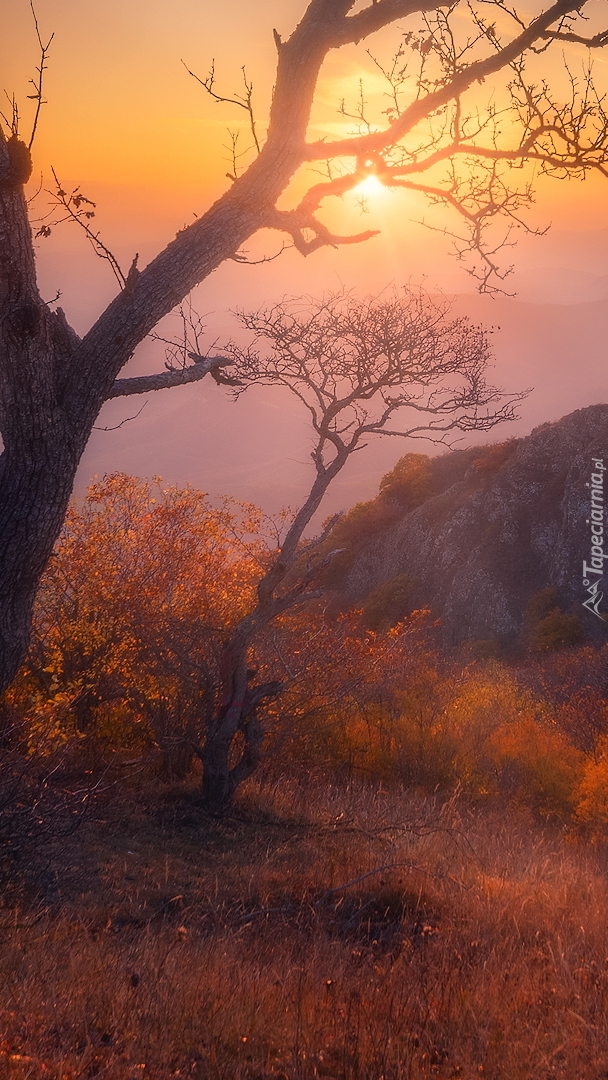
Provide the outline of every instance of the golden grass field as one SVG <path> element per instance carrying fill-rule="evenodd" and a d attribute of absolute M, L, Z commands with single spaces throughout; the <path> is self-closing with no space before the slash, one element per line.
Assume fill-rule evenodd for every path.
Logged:
<path fill-rule="evenodd" d="M 195 1080 L 413 1080 L 420 1077 L 501 1080 L 601 1080 L 608 1075 L 608 864 L 605 847 L 501 808 L 478 810 L 455 798 L 442 806 L 422 796 L 351 782 L 338 785 L 321 779 L 249 786 L 229 818 L 219 821 L 202 813 L 193 783 L 169 786 L 145 781 L 101 794 L 76 832 L 36 853 L 41 870 L 19 899 L 9 896 L 0 912 L 0 1078 L 57 1080 L 191 1077 Z"/>

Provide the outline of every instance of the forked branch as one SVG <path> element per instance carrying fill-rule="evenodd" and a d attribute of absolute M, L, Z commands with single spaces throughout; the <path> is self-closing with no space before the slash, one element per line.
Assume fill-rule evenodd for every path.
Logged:
<path fill-rule="evenodd" d="M 42 39 L 33 0 L 30 0 L 30 6 L 34 22 L 35 30 L 40 50 L 40 55 L 39 64 L 37 68 L 37 79 L 30 79 L 30 83 L 34 88 L 34 93 L 28 96 L 30 100 L 35 100 L 37 104 L 27 149 L 31 150 L 36 134 L 42 105 L 46 103 L 43 98 L 43 91 L 44 73 L 47 66 L 46 62 L 48 58 L 49 50 L 54 37 L 53 33 L 45 44 Z"/>
<path fill-rule="evenodd" d="M 261 147 L 257 133 L 256 122 L 253 106 L 253 85 L 247 78 L 245 65 L 241 69 L 244 88 L 244 93 L 228 97 L 217 93 L 214 88 L 215 84 L 215 64 L 212 60 L 210 71 L 206 78 L 201 78 L 182 61 L 183 65 L 190 76 L 196 80 L 216 102 L 232 104 L 245 110 L 249 119 L 249 125 L 256 151 L 260 153 Z"/>

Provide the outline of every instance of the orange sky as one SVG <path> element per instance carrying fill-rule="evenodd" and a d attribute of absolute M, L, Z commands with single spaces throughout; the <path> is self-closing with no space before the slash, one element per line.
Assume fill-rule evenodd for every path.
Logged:
<path fill-rule="evenodd" d="M 254 83 L 256 111 L 263 133 L 276 61 L 272 27 L 286 38 L 304 9 L 304 0 L 104 0 L 89 4 L 68 0 L 37 0 L 36 8 L 43 38 L 54 32 L 45 91 L 47 100 L 35 146 L 35 184 L 51 185 L 50 165 L 54 166 L 65 187 L 80 184 L 85 194 L 98 202 L 96 224 L 125 267 L 137 250 L 144 265 L 183 225 L 201 213 L 227 187 L 227 128 L 242 128 L 245 146 L 249 138 L 238 108 L 214 103 L 184 70 L 181 60 L 204 76 L 214 58 L 219 87 L 228 93 L 238 90 L 242 63 Z M 351 195 L 340 205 L 326 206 L 321 215 L 335 227 L 354 231 L 378 227 L 382 235 L 362 246 L 320 251 L 306 260 L 291 250 L 274 263 L 254 268 L 225 264 L 199 290 L 198 305 L 219 335 L 229 326 L 228 310 L 237 306 L 251 307 L 288 293 L 318 292 L 343 285 L 377 292 L 392 282 L 420 281 L 453 292 L 471 292 L 474 285 L 459 265 L 447 257 L 447 240 L 411 222 L 426 211 L 412 195 L 394 192 L 369 200 L 369 213 L 362 217 Z M 553 223 L 553 237 L 527 240 L 506 258 L 532 279 L 539 268 L 568 268 L 608 275 L 608 231 L 608 181 L 597 178 L 584 182 L 543 181 L 531 220 L 542 226 Z M 61 289 L 61 303 L 76 329 L 83 333 L 116 289 L 106 265 L 95 260 L 81 234 L 65 225 L 39 244 L 41 288 L 46 299 Z M 29 131 L 32 103 L 25 100 L 38 57 L 28 0 L 4 0 L 0 51 L 1 89 L 15 94 L 23 109 L 23 132 Z M 347 130 L 337 108 L 342 97 L 355 95 L 361 74 L 372 92 L 376 75 L 363 47 L 342 49 L 327 61 L 318 89 L 313 137 Z M 282 237 L 265 233 L 247 245 L 252 257 L 278 250 Z M 390 29 L 364 43 L 382 57 L 389 56 Z M 133 363 L 137 371 L 159 366 L 146 343 Z M 600 82 L 607 71 L 608 56 L 595 59 Z M 585 50 L 574 47 L 571 62 L 580 66 Z M 546 56 L 538 61 L 538 74 L 551 74 Z M 43 193 L 35 204 L 41 214 L 49 198 Z M 606 9 L 605 0 L 597 0 L 596 9 Z M 537 7 L 537 0 L 527 0 L 526 7 Z"/>
<path fill-rule="evenodd" d="M 225 188 L 227 127 L 241 128 L 244 143 L 249 142 L 243 113 L 233 106 L 215 104 L 184 70 L 181 60 L 204 76 L 214 57 L 219 87 L 230 93 L 238 88 L 242 63 L 253 81 L 260 126 L 264 128 L 274 70 L 275 52 L 271 31 L 274 26 L 286 37 L 304 8 L 304 0 L 173 0 L 98 0 L 92 5 L 69 0 L 37 0 L 36 7 L 43 38 L 54 32 L 46 84 L 47 100 L 36 145 L 36 168 L 48 183 L 51 163 L 65 183 L 80 183 L 91 196 L 103 195 L 103 212 L 136 237 L 145 232 L 159 241 L 181 216 L 199 212 Z M 346 130 L 348 124 L 336 111 L 341 98 L 356 95 L 358 77 L 364 75 L 370 94 L 379 81 L 364 48 L 347 47 L 329 56 L 318 91 L 313 136 Z M 27 82 L 38 59 L 28 0 L 5 0 L 0 51 L 1 88 L 15 93 L 24 111 L 24 131 L 28 126 Z M 542 215 L 571 228 L 608 224 L 608 204 L 601 181 L 578 184 L 544 184 Z M 395 32 L 392 27 L 366 42 L 379 56 L 388 57 Z M 401 217 L 410 205 L 400 196 L 393 199 Z M 574 46 L 571 57 L 578 63 L 586 51 Z M 601 78 L 607 61 L 598 56 L 595 66 Z M 538 73 L 547 73 L 549 61 L 544 56 Z"/>

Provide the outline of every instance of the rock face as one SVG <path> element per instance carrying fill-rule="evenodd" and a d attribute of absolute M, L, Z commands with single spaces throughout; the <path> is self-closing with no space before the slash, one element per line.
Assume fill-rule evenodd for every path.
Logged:
<path fill-rule="evenodd" d="M 599 615 L 608 611 L 608 571 L 583 575 L 583 562 L 591 559 L 591 492 L 603 480 L 603 466 L 608 470 L 608 405 L 595 405 L 538 427 L 527 438 L 428 459 L 421 455 L 408 455 L 385 480 L 376 501 L 353 509 L 337 526 L 333 540 L 344 545 L 344 553 L 337 558 L 332 583 L 341 604 L 375 607 L 380 603 L 402 605 L 401 616 L 416 607 L 429 607 L 440 620 L 447 645 L 486 639 L 508 646 L 523 641 L 535 597 L 548 588 L 562 614 L 579 617 L 584 638 L 606 641 L 608 625 Z M 582 606 L 595 582 L 600 583 L 591 597 L 598 611 Z M 608 478 L 603 486 L 608 500 Z"/>

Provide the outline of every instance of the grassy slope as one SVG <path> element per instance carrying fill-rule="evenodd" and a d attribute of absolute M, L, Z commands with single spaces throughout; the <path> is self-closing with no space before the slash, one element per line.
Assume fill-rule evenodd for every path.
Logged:
<path fill-rule="evenodd" d="M 329 786 L 287 782 L 272 789 L 251 789 L 232 818 L 222 823 L 203 817 L 191 788 L 145 789 L 98 803 L 93 817 L 56 852 L 57 888 L 51 904 L 0 909 L 1 1077 L 130 1080 L 134 1077 L 259 1080 L 328 1077 L 350 1080 L 429 1077 L 596 1080 L 608 1075 L 608 967 L 607 888 L 604 853 L 500 812 L 482 817 L 453 803 L 441 810 L 415 797 L 353 785 Z"/>

